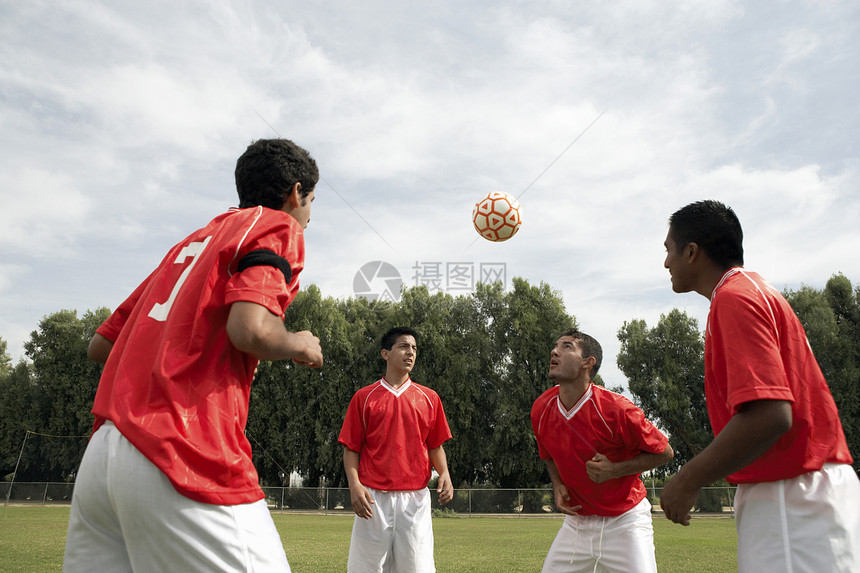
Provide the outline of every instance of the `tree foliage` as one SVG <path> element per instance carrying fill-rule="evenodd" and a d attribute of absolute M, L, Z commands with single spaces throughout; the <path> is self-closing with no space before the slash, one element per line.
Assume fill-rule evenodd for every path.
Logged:
<path fill-rule="evenodd" d="M 806 286 L 796 291 L 788 291 L 784 293 L 806 330 L 810 345 L 823 372 L 840 413 L 840 417 L 849 447 L 854 459 L 854 468 L 860 473 L 860 285 L 855 290 L 848 279 L 838 273 L 829 279 L 823 291 Z"/>
<path fill-rule="evenodd" d="M 0 338 L 0 380 L 7 378 L 12 368 L 12 357 L 7 353 L 8 345 L 7 341 Z"/>
<path fill-rule="evenodd" d="M 548 476 L 538 454 L 529 419 L 531 404 L 552 383 L 546 376 L 550 351 L 559 333 L 577 324 L 566 311 L 559 294 L 545 284 L 533 285 L 522 279 L 513 279 L 513 288 L 506 292 L 500 284 L 479 284 L 473 294 L 456 297 L 418 287 L 405 290 L 399 303 L 324 297 L 315 285 L 301 292 L 287 311 L 286 326 L 292 330 L 311 330 L 320 338 L 325 357 L 324 367 L 314 370 L 284 362 L 262 362 L 251 390 L 251 409 L 247 430 L 258 470 L 265 485 L 280 485 L 292 471 L 303 475 L 309 485 L 345 486 L 341 448 L 337 440 L 347 405 L 356 390 L 377 380 L 385 371 L 378 342 L 383 332 L 394 325 L 412 325 L 421 335 L 413 379 L 438 391 L 455 438 L 445 444 L 454 486 L 527 487 L 545 485 Z M 91 406 L 101 368 L 86 358 L 87 342 L 110 311 L 104 308 L 79 315 L 66 309 L 44 317 L 25 345 L 27 359 L 14 364 L 0 338 L 0 477 L 11 478 L 26 434 L 30 436 L 16 479 L 22 481 L 71 480 L 87 440 L 51 439 L 40 436 L 88 436 L 92 426 Z M 712 439 L 703 394 L 703 337 L 695 320 L 675 309 L 650 328 L 641 319 L 625 323 L 617 334 L 622 345 L 617 360 L 636 402 L 656 424 L 668 433 L 677 458 L 661 471 L 672 471 L 706 446 Z M 843 275 L 834 275 L 822 291 L 809 287 L 784 293 L 801 320 L 836 401 L 856 467 L 860 467 L 860 292 Z"/>
<path fill-rule="evenodd" d="M 704 340 L 696 321 L 677 309 L 660 318 L 657 326 L 650 330 L 642 319 L 623 324 L 618 334 L 622 349 L 618 356 L 618 366 L 627 378 L 634 400 L 657 425 L 669 434 L 676 457 L 663 471 L 672 471 L 703 449 L 712 439 L 704 396 Z M 854 467 L 860 473 L 860 287 L 854 288 L 845 276 L 838 274 L 830 278 L 823 290 L 805 286 L 798 290 L 783 293 L 804 326 L 810 344 L 829 386 L 839 411 L 849 448 L 855 460 Z"/>
<path fill-rule="evenodd" d="M 410 326 L 419 331 L 418 357 L 411 378 L 439 392 L 454 438 L 445 445 L 453 482 L 457 485 L 490 484 L 508 487 L 544 484 L 547 479 L 532 436 L 529 414 L 534 399 L 551 384 L 546 377 L 549 353 L 556 337 L 576 321 L 565 312 L 560 296 L 547 285 L 534 286 L 521 279 L 514 279 L 512 291 L 506 293 L 499 284 L 479 285 L 473 295 L 456 297 L 418 287 L 405 290 L 399 302 L 369 302 L 362 298 L 341 300 L 323 298 L 315 286 L 299 294 L 287 311 L 286 324 L 290 330 L 309 329 L 319 336 L 325 355 L 325 365 L 316 371 L 282 362 L 261 364 L 252 392 L 252 404 L 248 430 L 255 447 L 255 463 L 264 481 L 279 485 L 287 473 L 299 472 L 314 486 L 324 477 L 329 485 L 346 486 L 342 463 L 342 449 L 337 440 L 348 403 L 356 390 L 379 379 L 385 371 L 379 344 L 382 333 L 396 324 Z"/>
<path fill-rule="evenodd" d="M 676 309 L 662 316 L 654 329 L 649 329 L 643 320 L 635 320 L 624 324 L 617 334 L 621 345 L 617 361 L 618 366 L 627 379 L 629 390 L 648 418 L 669 435 L 675 458 L 657 472 L 672 471 L 696 455 L 710 443 L 712 436 L 704 396 L 704 340 L 695 319 Z"/>
<path fill-rule="evenodd" d="M 101 368 L 86 357 L 87 344 L 98 326 L 110 313 L 103 308 L 78 318 L 76 310 L 64 310 L 45 316 L 24 346 L 29 362 L 22 361 L 0 380 L 3 400 L 0 409 L 2 413 L 2 446 L 0 474 L 7 475 L 13 473 L 22 446 L 28 436 L 27 455 L 22 457 L 15 480 L 63 481 L 71 478 L 80 461 L 87 440 L 79 437 L 88 435 L 92 427 L 91 408 Z"/>
<path fill-rule="evenodd" d="M 300 473 L 309 484 L 345 485 L 341 448 L 337 440 L 348 403 L 356 390 L 377 380 L 385 371 L 379 343 L 382 332 L 395 325 L 409 325 L 420 332 L 418 358 L 412 379 L 439 392 L 454 438 L 445 445 L 453 481 L 459 486 L 479 484 L 520 487 L 545 484 L 547 477 L 532 436 L 529 414 L 534 399 L 551 384 L 546 376 L 550 351 L 557 335 L 576 323 L 565 311 L 560 295 L 545 284 L 536 285 L 514 278 L 512 291 L 505 291 L 500 284 L 480 284 L 473 294 L 456 297 L 418 287 L 404 290 L 400 302 L 369 302 L 364 299 L 337 299 L 326 297 L 313 285 L 300 293 L 286 312 L 286 328 L 312 331 L 320 338 L 325 357 L 324 367 L 314 370 L 284 362 L 261 362 L 251 390 L 251 408 L 247 430 L 260 476 L 267 485 L 281 485 L 292 471 Z M 0 475 L 11 475 L 25 435 L 88 436 L 92 424 L 91 407 L 101 367 L 85 358 L 88 340 L 110 312 L 101 308 L 80 318 L 75 311 L 64 310 L 44 317 L 25 345 L 28 360 L 13 368 L 0 351 Z M 76 467 L 86 440 L 78 440 L 72 448 L 68 440 L 34 440 L 18 471 L 17 480 L 37 481 L 69 479 Z"/>
<path fill-rule="evenodd" d="M 29 362 L 21 360 L 13 367 L 11 366 L 0 374 L 0 479 L 11 475 L 14 470 L 27 430 L 34 427 L 35 418 L 32 406 L 35 402 L 37 393 L 32 381 Z"/>

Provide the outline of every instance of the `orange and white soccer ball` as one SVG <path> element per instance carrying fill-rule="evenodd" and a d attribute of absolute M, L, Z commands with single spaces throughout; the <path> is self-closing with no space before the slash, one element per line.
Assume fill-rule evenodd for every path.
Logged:
<path fill-rule="evenodd" d="M 520 203 L 512 195 L 502 192 L 490 192 L 476 203 L 472 214 L 473 224 L 478 233 L 486 239 L 491 241 L 498 242 L 508 240 L 516 234 L 521 225 Z"/>

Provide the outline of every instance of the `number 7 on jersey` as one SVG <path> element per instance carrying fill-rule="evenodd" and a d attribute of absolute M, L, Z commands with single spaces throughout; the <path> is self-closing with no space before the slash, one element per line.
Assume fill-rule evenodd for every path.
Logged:
<path fill-rule="evenodd" d="M 179 277 L 168 299 L 163 303 L 156 303 L 147 315 L 158 321 L 165 321 L 180 289 L 195 265 L 198 259 L 212 238 L 211 236 L 200 242 L 193 242 L 184 247 L 174 261 L 174 264 L 184 264 L 187 258 L 192 258 L 191 262 Z"/>

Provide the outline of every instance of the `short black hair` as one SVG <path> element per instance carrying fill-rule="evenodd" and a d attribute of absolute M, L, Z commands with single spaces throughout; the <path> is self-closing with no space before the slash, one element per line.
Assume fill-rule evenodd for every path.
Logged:
<path fill-rule="evenodd" d="M 319 172 L 315 161 L 305 149 L 286 139 L 261 139 L 252 143 L 238 159 L 235 171 L 235 180 L 241 208 L 260 206 L 281 210 L 295 183 L 301 183 L 299 193 L 303 198 L 313 191 L 319 179 Z"/>
<path fill-rule="evenodd" d="M 597 340 L 591 336 L 582 332 L 572 327 L 560 335 L 559 338 L 567 336 L 574 338 L 579 344 L 583 358 L 594 357 L 595 363 L 590 372 L 591 380 L 595 377 L 602 363 L 602 359 L 603 355 L 601 346 Z"/>
<path fill-rule="evenodd" d="M 417 344 L 419 337 L 418 333 L 412 328 L 400 326 L 389 329 L 381 338 L 381 348 L 390 351 L 400 336 L 408 335 L 413 337 Z"/>
<path fill-rule="evenodd" d="M 669 235 L 674 241 L 679 252 L 690 243 L 696 243 L 714 263 L 723 267 L 743 266 L 743 233 L 739 219 L 731 208 L 720 202 L 712 200 L 704 200 L 687 205 L 674 213 L 669 220 Z"/>

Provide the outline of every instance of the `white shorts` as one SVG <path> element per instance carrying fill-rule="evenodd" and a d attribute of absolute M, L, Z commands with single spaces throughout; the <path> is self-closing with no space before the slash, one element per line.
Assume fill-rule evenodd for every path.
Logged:
<path fill-rule="evenodd" d="M 435 573 L 434 550 L 431 511 L 431 497 L 428 489 L 412 491 L 381 491 L 368 488 L 374 502 L 372 518 L 368 519 L 355 517 L 349 551 L 347 573 Z"/>
<path fill-rule="evenodd" d="M 738 568 L 740 573 L 764 573 L 768 572 L 791 573 L 857 573 L 860 569 L 860 481 L 850 465 L 827 464 L 819 471 L 811 472 L 788 480 L 739 485 L 735 500 L 736 524 L 738 536 Z"/>
<path fill-rule="evenodd" d="M 562 526 L 551 546 L 542 569 L 542 573 L 653 573 L 657 573 L 650 502 L 646 498 L 625 513 L 615 517 L 565 515 Z"/>
<path fill-rule="evenodd" d="M 64 571 L 68 573 L 181 571 L 186 572 L 290 572 L 280 538 L 264 500 L 249 504 L 225 506 L 196 502 L 178 493 L 163 473 L 126 440 L 111 422 L 106 422 L 92 437 L 86 449 L 75 484 L 64 561 Z"/>

